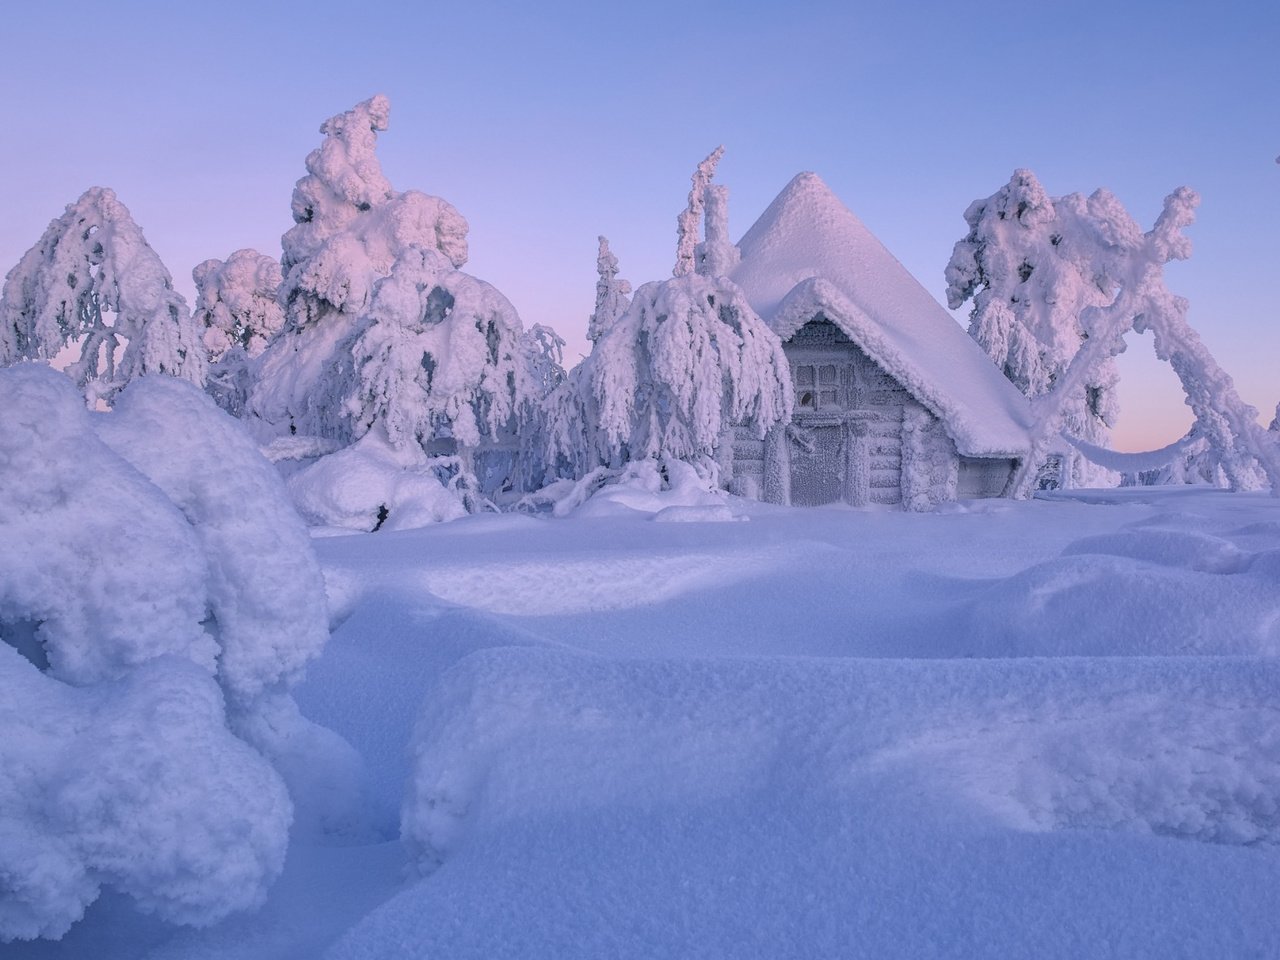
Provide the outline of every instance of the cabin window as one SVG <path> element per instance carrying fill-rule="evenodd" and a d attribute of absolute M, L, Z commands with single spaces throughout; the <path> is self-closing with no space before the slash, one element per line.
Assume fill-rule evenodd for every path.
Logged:
<path fill-rule="evenodd" d="M 838 380 L 837 367 L 832 364 L 799 364 L 794 369 L 794 380 L 796 392 L 796 406 L 801 409 L 813 410 L 834 408 L 838 406 Z"/>

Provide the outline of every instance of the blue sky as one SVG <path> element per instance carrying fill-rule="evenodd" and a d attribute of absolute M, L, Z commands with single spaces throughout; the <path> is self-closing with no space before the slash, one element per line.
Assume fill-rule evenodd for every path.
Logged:
<path fill-rule="evenodd" d="M 796 172 L 813 169 L 939 299 L 942 274 L 969 202 L 998 190 L 1015 167 L 1030 167 L 1054 195 L 1106 186 L 1148 227 L 1169 190 L 1186 183 L 1202 194 L 1193 259 L 1168 270 L 1170 286 L 1192 301 L 1191 320 L 1249 402 L 1270 413 L 1280 395 L 1280 335 L 1273 283 L 1280 270 L 1280 9 L 1263 3 L 1084 3 L 671 3 L 267 4 L 57 3 L 7 13 L 0 69 L 8 132 L 0 149 L 0 269 L 7 270 L 65 205 L 92 184 L 113 186 L 190 298 L 192 266 L 246 245 L 279 256 L 279 237 L 289 226 L 289 195 L 324 119 L 379 91 L 392 98 L 392 123 L 378 150 L 392 184 L 444 196 L 472 223 L 470 271 L 502 289 L 528 323 L 550 323 L 579 351 L 594 296 L 595 237 L 605 232 L 633 283 L 668 276 L 674 257 L 674 226 L 692 168 L 714 145 L 727 146 L 717 179 L 730 186 L 732 230 L 740 234 Z M 1171 371 L 1149 359 L 1150 345 L 1136 337 L 1122 363 L 1120 447 L 1156 446 L 1175 438 L 1190 421 Z"/>

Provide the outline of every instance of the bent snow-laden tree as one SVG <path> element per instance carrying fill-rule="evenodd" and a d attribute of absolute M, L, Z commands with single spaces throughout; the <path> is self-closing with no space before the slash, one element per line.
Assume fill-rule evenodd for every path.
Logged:
<path fill-rule="evenodd" d="M 587 384 L 598 420 L 601 460 L 607 464 L 642 459 L 686 461 L 708 480 L 716 479 L 717 454 L 736 426 L 748 429 L 762 437 L 772 425 L 789 420 L 792 393 L 788 366 L 778 338 L 751 308 L 741 290 L 720 272 L 732 266 L 735 252 L 728 240 L 724 195 L 709 183 L 722 150 L 715 151 L 696 170 L 688 206 L 678 220 L 677 262 L 672 279 L 644 284 L 636 292 L 625 312 L 604 326 L 592 352 Z M 708 211 L 707 243 L 697 243 L 698 213 Z"/>
<path fill-rule="evenodd" d="M 201 341 L 184 298 L 173 289 L 171 276 L 126 208 L 109 188 L 93 187 L 68 206 L 7 276 L 0 302 L 0 364 L 7 365 L 22 359 L 53 359 L 69 346 L 79 346 L 79 358 L 65 368 L 92 403 L 109 401 L 126 383 L 146 373 L 165 373 L 203 385 L 206 367 Z"/>
<path fill-rule="evenodd" d="M 191 273 L 198 292 L 194 320 L 202 334 L 210 365 L 206 389 L 225 410 L 237 417 L 242 413 L 250 387 L 248 361 L 259 356 L 283 327 L 285 318 L 278 297 L 282 277 L 279 263 L 274 258 L 250 249 L 241 249 L 231 254 L 226 261 L 209 259 L 196 266 Z"/>
<path fill-rule="evenodd" d="M 1031 170 L 1018 169 L 1007 184 L 990 197 L 971 204 L 964 215 L 970 229 L 966 237 L 957 242 L 946 270 L 948 304 L 953 310 L 972 299 L 970 334 L 1022 393 L 1034 400 L 1052 390 L 1087 337 L 1079 317 L 1087 308 L 1105 306 L 1111 299 L 1114 253 L 1112 236 L 1117 204 L 1114 197 L 1102 190 L 1087 198 L 1078 193 L 1051 199 Z M 1092 369 L 1076 395 L 1063 401 L 1064 429 L 1074 437 L 1105 448 L 1118 413 L 1115 389 L 1119 374 L 1109 358 Z M 1077 454 L 1071 457 L 1070 472 L 1061 479 L 1073 486 L 1111 485 L 1114 476 Z"/>
<path fill-rule="evenodd" d="M 1196 419 L 1195 431 L 1204 438 L 1233 490 L 1257 487 L 1259 468 L 1265 474 L 1274 495 L 1280 495 L 1280 446 L 1257 421 L 1257 411 L 1241 400 L 1230 377 L 1221 369 L 1186 320 L 1188 301 L 1169 292 L 1163 282 L 1163 264 L 1190 256 L 1191 243 L 1182 230 L 1193 221 L 1198 196 L 1183 186 L 1166 197 L 1163 210 L 1154 227 L 1145 234 L 1112 196 L 1099 191 L 1089 202 L 1106 210 L 1105 225 L 1105 267 L 1097 273 L 1106 280 L 1107 303 L 1086 308 L 1079 318 L 1087 339 L 1049 391 L 1033 402 L 1036 415 L 1031 456 L 1021 464 L 1011 481 L 1011 493 L 1025 497 L 1031 492 L 1036 472 L 1069 424 L 1069 412 L 1081 392 L 1111 358 L 1124 350 L 1124 336 L 1131 330 L 1153 333 L 1156 355 L 1169 363 L 1179 378 Z"/>

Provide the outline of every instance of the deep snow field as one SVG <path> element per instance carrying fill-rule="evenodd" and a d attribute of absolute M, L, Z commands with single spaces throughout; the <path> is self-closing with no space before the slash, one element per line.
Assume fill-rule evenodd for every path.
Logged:
<path fill-rule="evenodd" d="M 168 927 L 106 894 L 62 940 L 0 946 L 7 957 L 141 958 L 658 957 L 1268 958 L 1280 954 L 1280 499 L 1195 488 L 1095 491 L 1027 502 L 967 501 L 935 514 L 780 508 L 731 499 L 727 509 L 680 508 L 655 516 L 605 504 L 564 519 L 488 514 L 409 531 L 316 538 L 337 629 L 296 694 L 305 714 L 345 736 L 365 759 L 365 825 L 350 837 L 322 839 L 296 827 L 285 872 L 261 911 L 202 930 Z"/>

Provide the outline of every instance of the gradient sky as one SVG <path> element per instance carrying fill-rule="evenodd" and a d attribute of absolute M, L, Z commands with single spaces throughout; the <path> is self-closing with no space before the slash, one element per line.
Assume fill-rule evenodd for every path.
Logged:
<path fill-rule="evenodd" d="M 6 135 L 0 143 L 0 271 L 7 271 L 66 205 L 92 184 L 114 187 L 190 300 L 193 265 L 250 246 L 279 257 L 279 236 L 290 226 L 289 197 L 323 120 L 380 91 L 392 99 L 392 124 L 378 150 L 391 183 L 446 197 L 471 221 L 471 272 L 502 289 L 528 323 L 550 323 L 570 342 L 568 361 L 585 349 L 584 331 L 594 298 L 596 235 L 605 233 L 633 284 L 670 275 L 676 226 L 693 166 L 719 143 L 728 149 L 716 178 L 731 188 L 731 229 L 739 236 L 796 172 L 814 169 L 936 297 L 968 203 L 1002 187 L 1015 167 L 1032 168 L 1052 195 L 1109 187 L 1147 229 L 1172 188 L 1187 183 L 1202 195 L 1192 260 L 1168 269 L 1169 286 L 1192 301 L 1191 321 L 1247 400 L 1269 415 L 1280 398 L 1280 336 L 1275 291 L 1280 259 L 1280 3 L 1200 2 L 782 3 L 331 3 L 51 3 L 6 11 L 0 57 Z M 1172 371 L 1151 359 L 1150 341 L 1134 336 L 1122 363 L 1120 449 L 1154 448 L 1179 437 L 1191 420 Z"/>

